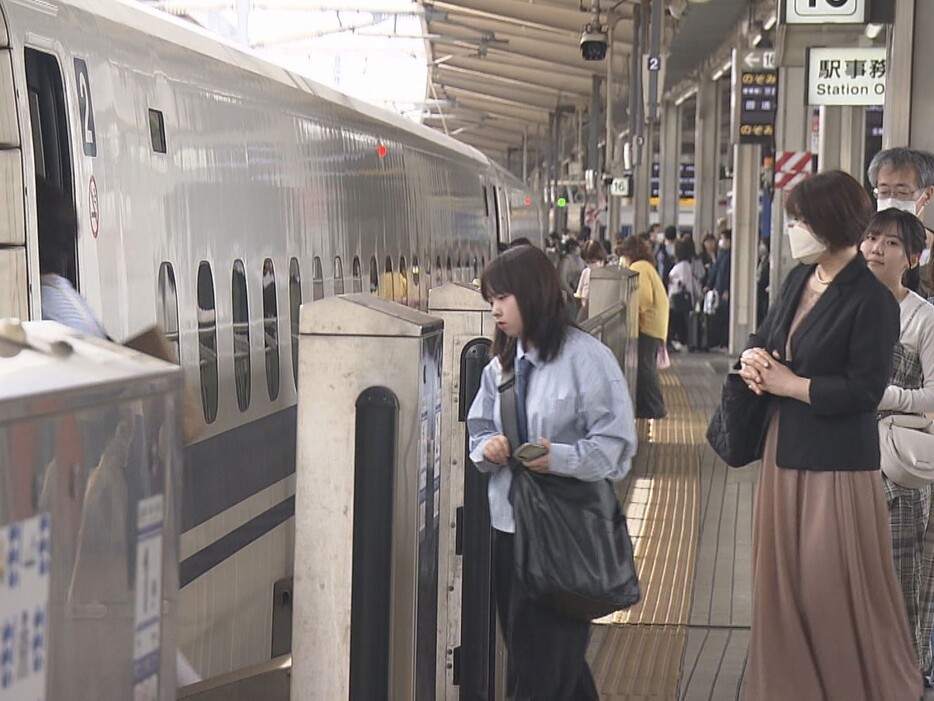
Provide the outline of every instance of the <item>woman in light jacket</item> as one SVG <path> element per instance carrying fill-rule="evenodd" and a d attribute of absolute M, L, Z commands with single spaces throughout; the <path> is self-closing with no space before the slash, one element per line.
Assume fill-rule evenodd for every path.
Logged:
<path fill-rule="evenodd" d="M 520 442 L 536 442 L 546 450 L 542 457 L 512 466 L 586 481 L 621 480 L 628 472 L 637 443 L 630 396 L 617 360 L 605 345 L 574 326 L 564 305 L 557 273 L 543 252 L 528 246 L 507 251 L 488 264 L 481 279 L 481 293 L 491 303 L 496 329 L 491 360 L 482 373 L 481 386 L 469 412 L 470 457 L 480 471 L 491 473 L 488 490 L 493 539 L 494 594 L 507 651 L 507 697 L 519 700 L 598 701 L 598 694 L 585 658 L 590 624 L 563 616 L 530 599 L 516 578 L 513 551 L 514 515 L 509 493 L 512 480 L 510 458 L 517 447 L 505 437 L 500 411 L 500 389 L 505 372 L 514 372 Z"/>

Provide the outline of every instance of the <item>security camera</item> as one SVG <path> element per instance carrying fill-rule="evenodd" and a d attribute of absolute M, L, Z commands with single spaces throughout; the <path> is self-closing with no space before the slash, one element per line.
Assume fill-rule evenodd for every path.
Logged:
<path fill-rule="evenodd" d="M 588 61 L 600 61 L 605 59 L 608 47 L 608 37 L 604 27 L 597 23 L 589 23 L 583 27 L 580 40 L 580 47 L 583 60 Z"/>

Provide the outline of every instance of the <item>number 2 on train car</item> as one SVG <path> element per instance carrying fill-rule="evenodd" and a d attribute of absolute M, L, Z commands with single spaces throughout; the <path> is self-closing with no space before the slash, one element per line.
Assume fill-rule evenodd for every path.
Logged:
<path fill-rule="evenodd" d="M 97 157 L 96 135 L 92 102 L 89 81 L 87 63 L 82 59 L 76 58 L 74 59 L 81 127 L 81 136 L 83 143 L 83 149 L 86 156 Z"/>

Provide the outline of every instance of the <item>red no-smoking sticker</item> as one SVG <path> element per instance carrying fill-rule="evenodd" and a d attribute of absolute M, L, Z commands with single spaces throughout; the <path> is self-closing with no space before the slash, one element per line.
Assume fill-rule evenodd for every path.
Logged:
<path fill-rule="evenodd" d="M 92 176 L 89 182 L 88 205 L 89 203 L 89 216 L 92 235 L 97 238 L 99 229 L 100 219 L 100 212 L 98 191 L 95 178 Z"/>

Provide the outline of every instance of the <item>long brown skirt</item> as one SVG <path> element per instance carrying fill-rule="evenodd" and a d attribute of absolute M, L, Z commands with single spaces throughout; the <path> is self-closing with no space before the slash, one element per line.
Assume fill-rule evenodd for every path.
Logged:
<path fill-rule="evenodd" d="M 905 607 L 894 572 L 887 511 L 877 471 L 823 472 L 783 469 L 775 466 L 778 419 L 775 415 L 768 430 L 759 479 L 753 530 L 753 601 L 751 638 L 745 685 L 745 701 L 918 701 L 923 690 L 909 634 Z"/>

